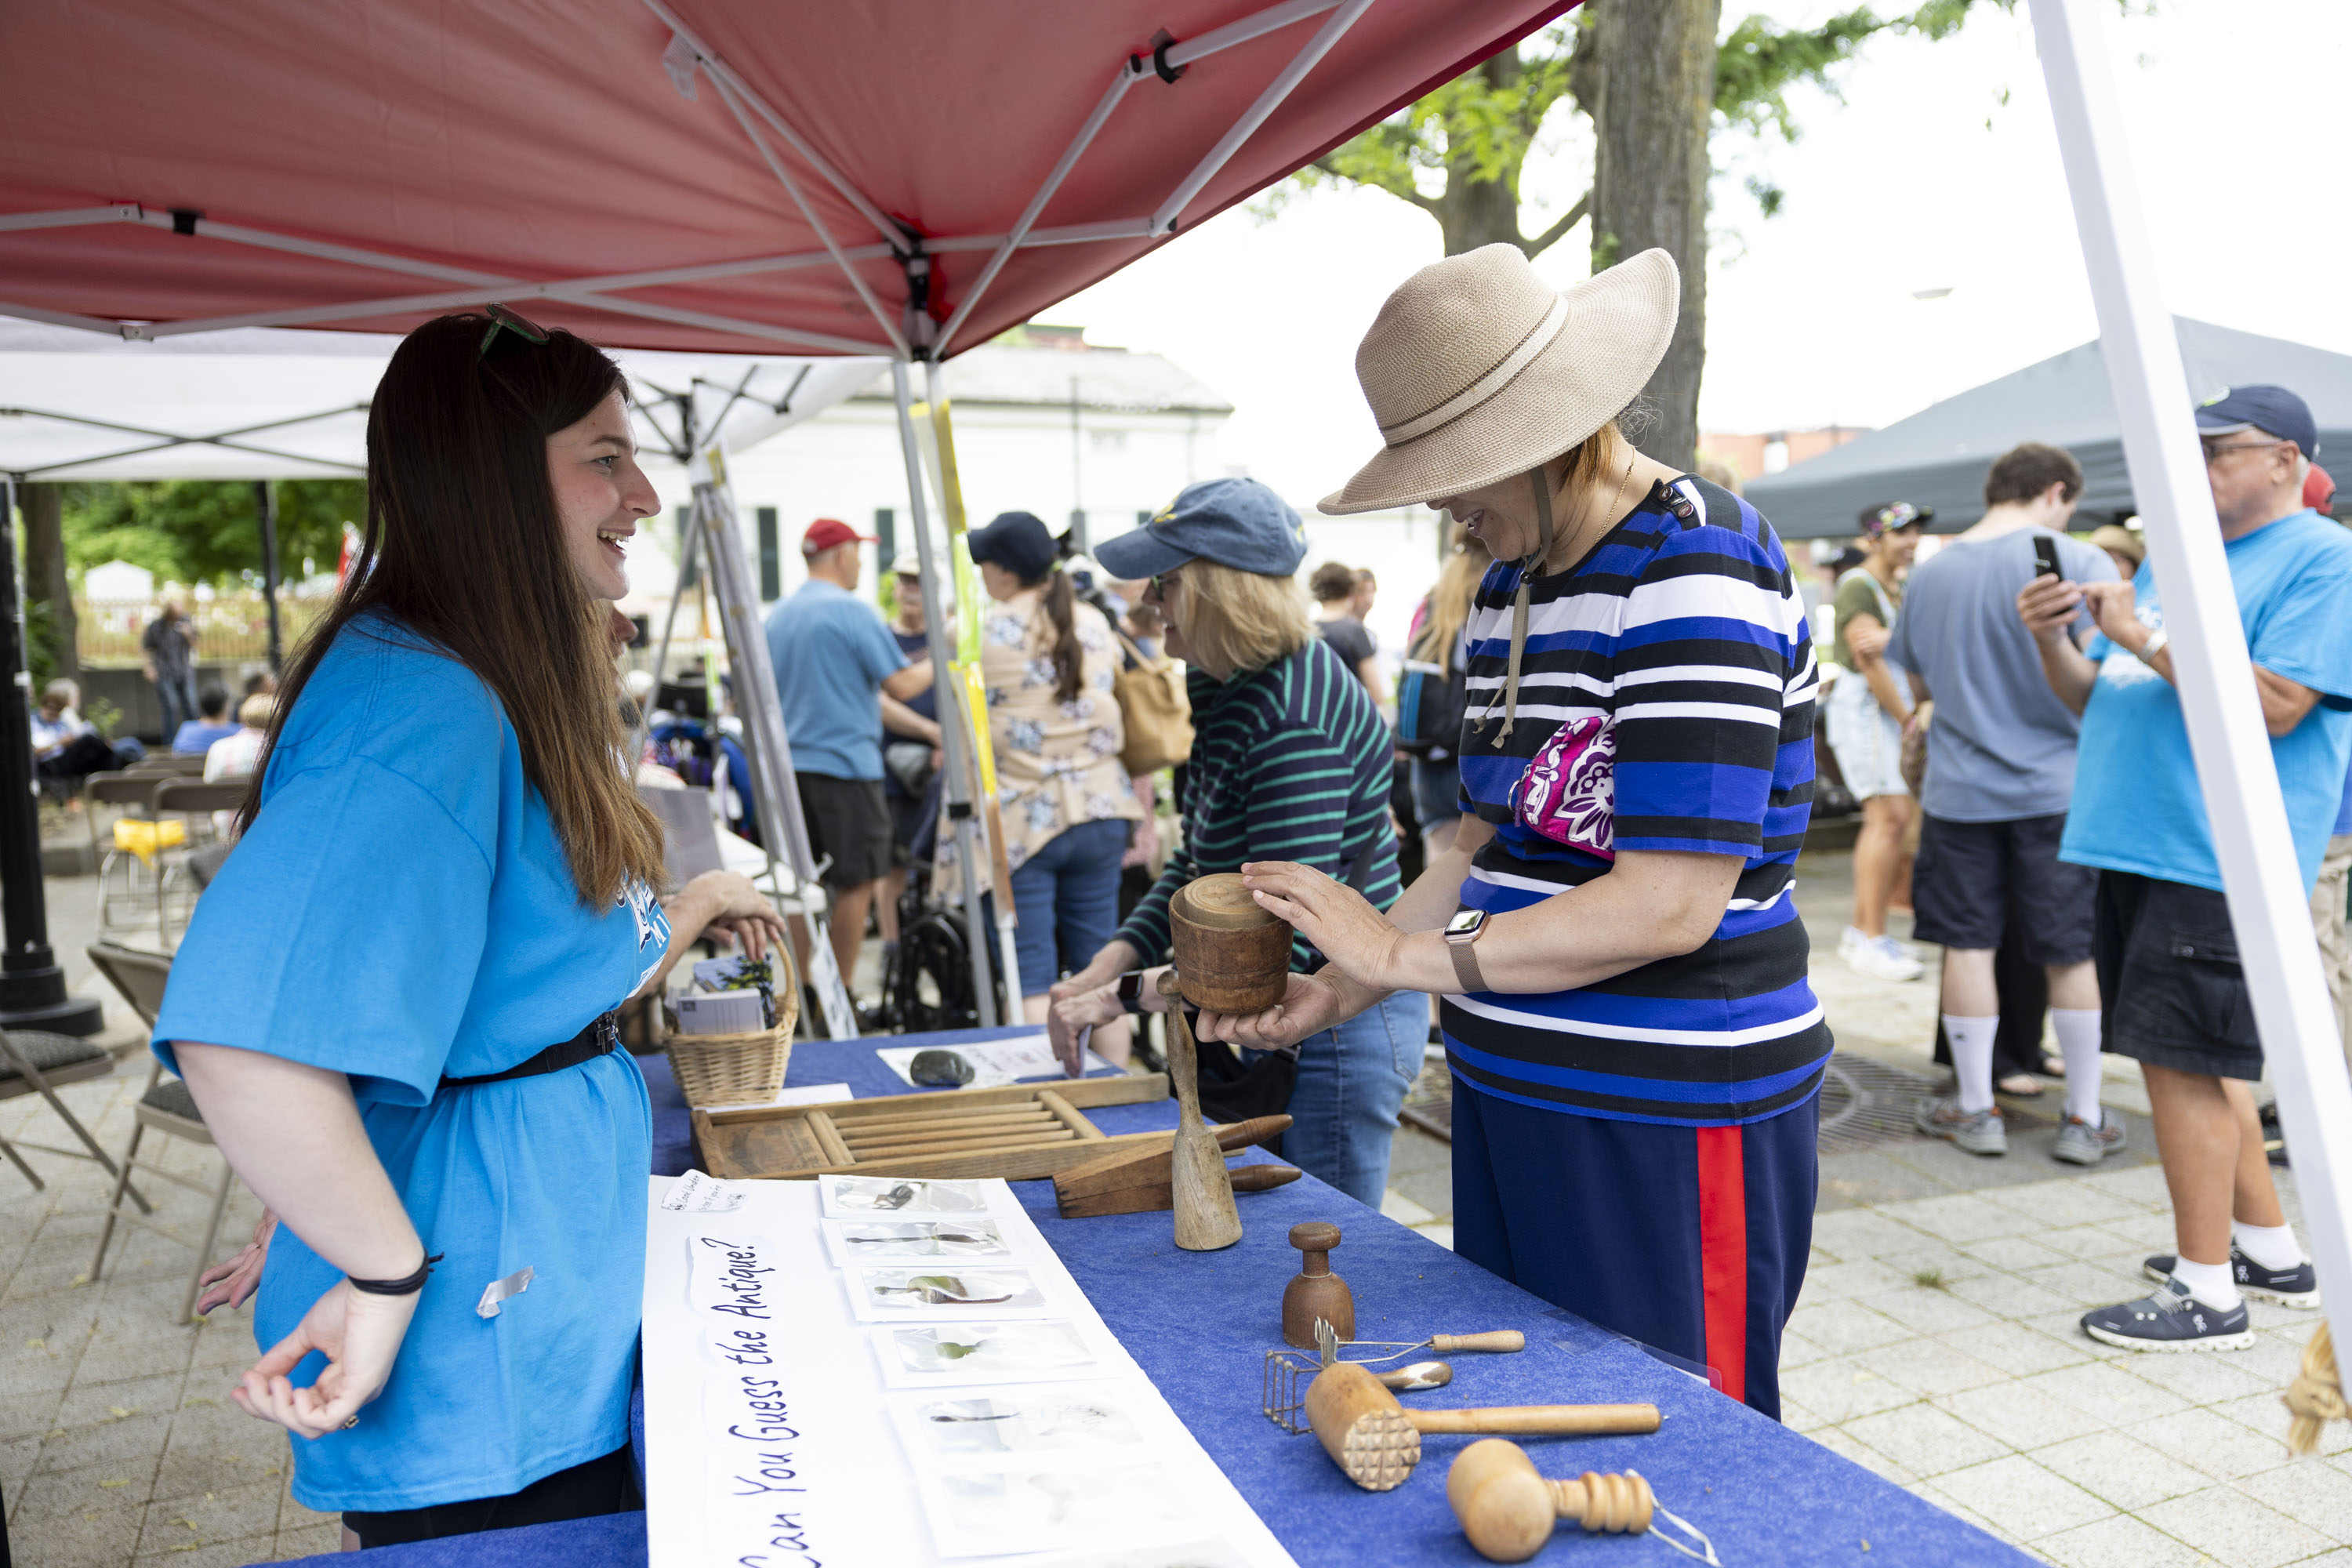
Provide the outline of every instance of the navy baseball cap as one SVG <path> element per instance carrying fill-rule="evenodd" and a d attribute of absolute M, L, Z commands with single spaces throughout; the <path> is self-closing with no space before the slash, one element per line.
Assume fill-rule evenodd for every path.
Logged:
<path fill-rule="evenodd" d="M 2217 435 L 2253 428 L 2295 444 L 2305 459 L 2315 458 L 2319 451 L 2315 422 L 2305 402 L 2292 391 L 2271 384 L 2233 386 L 2195 410 L 2195 418 L 2200 436 Z"/>
<path fill-rule="evenodd" d="M 1059 555 L 1059 544 L 1041 519 L 1024 510 L 1002 513 L 981 528 L 971 530 L 966 536 L 971 558 L 976 563 L 991 562 L 1012 572 L 1024 582 L 1033 582 L 1045 574 Z"/>
<path fill-rule="evenodd" d="M 1255 479 L 1227 478 L 1189 485 L 1146 525 L 1098 545 L 1094 552 L 1097 563 L 1115 579 L 1130 581 L 1159 575 L 1198 557 L 1265 576 L 1294 576 L 1308 550 L 1306 531 L 1299 515 L 1266 485 Z"/>

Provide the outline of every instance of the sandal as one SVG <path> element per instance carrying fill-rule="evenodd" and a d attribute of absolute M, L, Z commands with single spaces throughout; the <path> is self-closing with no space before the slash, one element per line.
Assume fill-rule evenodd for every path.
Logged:
<path fill-rule="evenodd" d="M 2063 1079 L 2065 1075 L 2065 1063 L 2063 1056 L 2044 1052 L 2042 1058 L 2041 1073 L 2046 1077 Z"/>
<path fill-rule="evenodd" d="M 2040 1096 L 2045 1091 L 2039 1079 L 2029 1073 L 2018 1073 L 1998 1080 L 1995 1087 L 2001 1093 L 2019 1098 L 2032 1098 Z"/>

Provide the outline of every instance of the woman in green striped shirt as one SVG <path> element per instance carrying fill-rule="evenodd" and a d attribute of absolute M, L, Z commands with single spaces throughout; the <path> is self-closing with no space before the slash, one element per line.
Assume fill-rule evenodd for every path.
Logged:
<path fill-rule="evenodd" d="M 1402 893 L 1388 806 L 1393 740 L 1360 682 L 1315 634 L 1295 576 L 1307 548 L 1297 514 L 1259 481 L 1222 479 L 1191 486 L 1146 526 L 1098 546 L 1096 558 L 1111 577 L 1153 582 L 1146 598 L 1166 613 L 1169 653 L 1186 662 L 1195 734 L 1181 803 L 1185 839 L 1145 899 L 1088 966 L 1054 989 L 1050 1030 L 1066 1064 L 1076 1064 L 1078 1031 L 1138 1008 L 1161 1009 L 1153 973 L 1170 955 L 1169 900 L 1190 880 L 1259 860 L 1298 860 L 1353 884 L 1383 910 Z M 1401 992 L 1347 1022 L 1300 1041 L 1284 1157 L 1372 1207 L 1381 1203 L 1399 1109 L 1422 1064 L 1427 1005 Z M 1293 969 L 1310 970 L 1321 958 L 1304 942 L 1294 944 Z"/>

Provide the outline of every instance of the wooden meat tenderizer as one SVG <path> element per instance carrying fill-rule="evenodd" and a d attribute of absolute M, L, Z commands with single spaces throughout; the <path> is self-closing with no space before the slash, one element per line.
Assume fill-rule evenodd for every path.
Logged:
<path fill-rule="evenodd" d="M 1174 1216 L 1173 1237 L 1178 1247 L 1197 1251 L 1216 1250 L 1236 1244 L 1243 1235 L 1223 1151 L 1203 1123 L 1199 1107 L 1196 1045 L 1182 1006 L 1182 994 L 1175 970 L 1163 970 L 1158 984 L 1161 994 L 1177 1003 L 1170 1011 L 1169 1073 L 1180 1104 L 1180 1124 L 1171 1152 L 1171 1184 Z"/>
<path fill-rule="evenodd" d="M 1306 1222 L 1294 1226 L 1288 1233 L 1288 1243 L 1302 1253 L 1301 1270 L 1287 1283 L 1282 1299 L 1281 1322 L 1284 1342 L 1299 1349 L 1318 1349 L 1318 1321 L 1328 1323 L 1339 1342 L 1352 1341 L 1356 1335 L 1352 1293 L 1343 1279 L 1330 1269 L 1328 1254 L 1341 1242 L 1340 1228 L 1328 1222 Z"/>
<path fill-rule="evenodd" d="M 1059 1216 L 1069 1219 L 1172 1209 L 1172 1133 L 1170 1145 L 1113 1152 L 1054 1175 Z M 1293 1119 L 1285 1113 L 1241 1121 L 1213 1130 L 1220 1150 L 1228 1154 L 1273 1141 L 1289 1127 Z M 1302 1173 L 1296 1167 L 1276 1164 L 1253 1164 L 1229 1168 L 1231 1184 L 1236 1193 L 1270 1190 L 1298 1179 Z"/>
<path fill-rule="evenodd" d="M 1308 1387 L 1304 1405 L 1309 1425 L 1330 1458 L 1362 1489 L 1379 1491 L 1391 1490 L 1409 1478 L 1421 1457 L 1423 1434 L 1612 1435 L 1654 1433 L 1661 1424 L 1657 1407 L 1649 1404 L 1407 1410 L 1361 1363 L 1339 1363 L 1323 1368 Z"/>
<path fill-rule="evenodd" d="M 1447 1479 L 1448 1501 L 1472 1546 L 1491 1562 L 1519 1563 L 1535 1555 L 1551 1538 L 1557 1520 L 1572 1520 L 1591 1532 L 1643 1533 L 1651 1529 L 1654 1514 L 1689 1534 L 1704 1550 L 1695 1550 L 1661 1530 L 1657 1540 L 1704 1563 L 1717 1563 L 1711 1544 L 1697 1530 L 1657 1505 L 1650 1483 L 1636 1472 L 1585 1473 L 1575 1479 L 1547 1479 L 1519 1446 L 1500 1438 L 1486 1438 L 1469 1446 L 1455 1458 Z"/>

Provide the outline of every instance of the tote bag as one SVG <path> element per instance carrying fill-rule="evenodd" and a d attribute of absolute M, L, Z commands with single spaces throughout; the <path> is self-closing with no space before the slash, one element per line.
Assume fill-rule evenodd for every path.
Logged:
<path fill-rule="evenodd" d="M 1124 633 L 1115 633 L 1129 657 L 1115 672 L 1113 691 L 1123 719 L 1124 741 L 1120 757 L 1122 766 L 1130 776 L 1150 773 L 1187 760 L 1192 744 L 1193 733 L 1184 675 L 1172 658 L 1147 657 Z"/>

